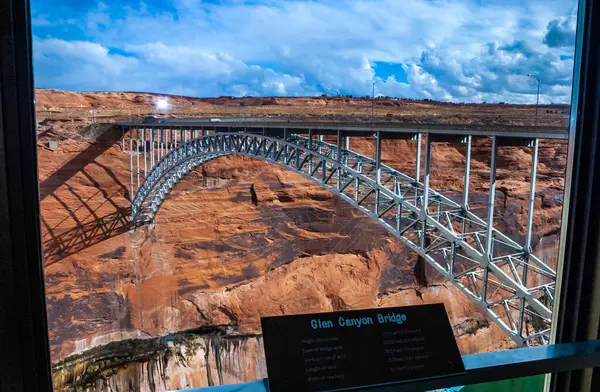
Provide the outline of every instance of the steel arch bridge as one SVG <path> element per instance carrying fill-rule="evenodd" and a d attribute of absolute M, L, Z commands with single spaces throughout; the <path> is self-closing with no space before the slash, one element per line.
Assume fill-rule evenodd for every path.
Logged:
<path fill-rule="evenodd" d="M 470 166 L 471 136 L 462 136 L 458 139 L 430 133 L 426 137 L 424 177 L 422 182 L 381 163 L 381 133 L 375 131 L 376 156 L 374 160 L 342 146 L 341 131 L 337 131 L 337 145 L 314 139 L 311 131 L 307 137 L 286 132 L 280 137 L 237 131 L 217 132 L 216 126 L 211 133 L 179 128 L 179 134 L 166 129 L 140 126 L 142 131 L 129 129 L 131 185 L 134 190 L 134 156 L 137 163 L 137 190 L 132 201 L 132 221 L 135 226 L 151 223 L 168 193 L 186 174 L 205 162 L 227 155 L 239 155 L 262 159 L 294 171 L 318 183 L 371 217 L 415 252 L 466 295 L 493 321 L 519 345 L 547 343 L 552 312 L 556 272 L 531 252 L 531 228 L 537 160 L 538 140 L 533 138 L 531 145 L 533 158 L 529 220 L 525 244 L 519 244 L 493 227 L 497 146 L 511 140 L 492 135 L 490 186 L 487 220 L 476 215 L 468 209 L 468 187 Z M 465 191 L 461 201 L 455 201 L 430 188 L 431 144 L 439 142 L 458 141 L 467 144 L 467 162 L 465 170 Z M 418 134 L 418 157 L 420 162 L 421 134 Z M 143 157 L 143 174 L 140 182 L 140 157 Z"/>

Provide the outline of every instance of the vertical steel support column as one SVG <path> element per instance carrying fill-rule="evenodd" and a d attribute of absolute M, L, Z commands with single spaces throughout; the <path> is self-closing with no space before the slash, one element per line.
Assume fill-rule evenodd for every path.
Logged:
<path fill-rule="evenodd" d="M 429 215 L 429 195 L 430 177 L 431 155 L 431 135 L 427 134 L 426 138 L 425 155 L 425 165 L 424 186 L 423 203 L 421 207 L 424 216 Z M 420 155 L 420 152 L 417 154 Z"/>
<path fill-rule="evenodd" d="M 422 223 L 421 242 L 421 246 L 423 249 L 426 248 L 426 240 L 427 218 L 429 214 L 429 193 L 430 177 L 431 155 L 431 134 L 427 134 L 426 138 L 425 155 L 425 163 L 424 184 L 424 188 L 423 203 L 421 208 L 422 214 Z M 418 151 L 418 155 L 420 156 L 420 151 Z M 419 145 L 421 143 L 419 137 Z"/>
<path fill-rule="evenodd" d="M 345 141 L 345 148 L 346 150 L 350 150 L 350 136 L 346 136 Z"/>
<path fill-rule="evenodd" d="M 483 289 L 482 300 L 487 301 L 487 294 L 489 271 L 489 265 L 493 258 L 493 222 L 495 206 L 496 177 L 497 151 L 497 136 L 492 136 L 492 153 L 490 167 L 490 184 L 488 204 L 488 211 L 486 237 L 486 249 L 485 266 L 483 284 Z"/>
<path fill-rule="evenodd" d="M 465 168 L 464 188 L 463 197 L 463 207 L 468 211 L 469 190 L 470 182 L 470 166 L 471 156 L 472 140 L 472 136 L 468 135 L 467 137 L 466 156 L 465 154 L 466 159 Z"/>
<path fill-rule="evenodd" d="M 421 160 L 421 151 L 422 137 L 421 133 L 418 133 L 417 137 L 416 160 L 416 179 L 418 183 L 420 180 Z"/>
<path fill-rule="evenodd" d="M 342 139 L 341 132 L 338 128 L 337 133 L 337 150 L 336 155 L 337 153 L 336 159 L 338 163 L 337 172 L 337 188 L 338 192 L 341 187 L 341 177 L 340 179 L 341 171 L 341 167 L 340 169 L 342 153 L 341 155 L 342 143 Z"/>
<path fill-rule="evenodd" d="M 471 160 L 472 140 L 472 135 L 467 136 L 466 150 L 465 159 L 466 157 L 465 170 L 464 186 L 463 195 L 463 219 L 461 227 L 461 235 L 464 236 L 466 228 L 466 223 L 468 207 L 469 198 L 470 176 L 470 164 Z"/>
<path fill-rule="evenodd" d="M 137 172 L 137 188 L 139 191 L 140 183 L 140 161 L 139 157 L 140 153 L 140 144 L 139 131 L 136 127 L 136 158 L 137 166 L 136 164 Z"/>
<path fill-rule="evenodd" d="M 310 176 L 312 173 L 312 160 L 313 156 L 311 152 L 313 151 L 313 136 L 312 129 L 309 129 L 308 131 L 309 151 L 308 167 L 308 172 Z"/>
<path fill-rule="evenodd" d="M 170 150 L 170 135 L 171 127 L 167 127 L 169 128 L 165 128 L 164 133 L 164 147 L 163 156 L 169 155 L 168 154 Z"/>
<path fill-rule="evenodd" d="M 375 214 L 379 215 L 379 210 L 380 192 L 379 187 L 381 183 L 381 136 L 380 131 L 376 131 L 376 146 L 375 150 L 376 170 L 376 184 L 377 188 L 375 194 L 376 198 L 375 203 Z"/>
<path fill-rule="evenodd" d="M 133 132 L 130 126 L 129 131 L 129 144 L 130 166 L 130 198 L 132 203 L 133 203 L 134 197 L 134 190 L 133 169 Z"/>
<path fill-rule="evenodd" d="M 160 161 L 162 158 L 162 141 L 163 135 L 162 128 L 159 128 L 158 131 L 157 150 L 158 160 Z"/>
<path fill-rule="evenodd" d="M 147 130 L 144 126 L 144 128 L 142 131 L 143 147 L 144 163 L 144 181 L 147 176 L 147 159 L 146 132 Z"/>
<path fill-rule="evenodd" d="M 152 126 L 150 129 L 150 163 L 151 171 L 154 167 L 155 162 L 154 155 L 154 129 Z"/>
<path fill-rule="evenodd" d="M 535 196 L 536 180 L 537 174 L 538 156 L 539 144 L 538 139 L 534 139 L 532 150 L 532 162 L 530 184 L 529 202 L 528 217 L 526 229 L 525 248 L 525 252 L 529 253 L 532 251 L 531 246 L 531 239 L 533 220 L 534 214 Z M 524 285 L 525 283 L 526 269 L 524 272 Z M 527 266 L 525 264 L 525 269 Z"/>
<path fill-rule="evenodd" d="M 178 130 L 177 127 L 174 131 L 174 140 L 173 149 L 176 149 L 177 147 L 177 143 L 178 139 L 177 134 L 178 136 Z M 180 132 L 180 127 L 179 130 Z"/>
<path fill-rule="evenodd" d="M 126 127 L 122 126 L 121 128 L 122 132 L 122 152 L 126 151 L 125 150 L 125 133 L 124 128 Z"/>
<path fill-rule="evenodd" d="M 286 142 L 284 149 L 285 151 L 284 155 L 285 159 L 285 160 L 286 166 L 288 161 L 288 156 L 289 152 L 287 144 L 288 132 L 286 128 L 284 128 L 284 142 Z"/>
<path fill-rule="evenodd" d="M 319 135 L 319 154 L 322 154 L 322 144 L 321 144 L 323 141 L 323 135 L 321 135 L 323 134 Z"/>
<path fill-rule="evenodd" d="M 538 158 L 539 143 L 538 139 L 534 139 L 532 147 L 532 162 L 530 182 L 530 189 L 528 211 L 528 217 L 526 229 L 526 234 L 524 250 L 526 254 L 526 262 L 523 266 L 523 271 L 522 282 L 523 286 L 527 287 L 527 278 L 528 272 L 529 254 L 532 253 L 531 242 L 532 229 L 533 223 L 535 199 L 535 193 L 537 172 Z M 522 298 L 520 306 L 518 330 L 519 336 L 522 336 L 524 312 L 525 310 L 525 302 Z"/>

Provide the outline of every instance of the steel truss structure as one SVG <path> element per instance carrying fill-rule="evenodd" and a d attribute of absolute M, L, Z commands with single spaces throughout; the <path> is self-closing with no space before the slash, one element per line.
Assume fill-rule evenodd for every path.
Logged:
<path fill-rule="evenodd" d="M 519 345 L 547 344 L 555 288 L 556 272 L 532 253 L 531 244 L 538 148 L 538 139 L 516 139 L 512 137 L 492 136 L 489 198 L 486 218 L 476 215 L 469 208 L 469 193 L 471 136 L 452 136 L 426 133 L 413 135 L 417 143 L 417 162 L 424 161 L 423 181 L 421 181 L 421 164 L 416 165 L 416 179 L 381 163 L 382 132 L 374 131 L 372 135 L 375 139 L 375 160 L 349 149 L 350 138 L 337 131 L 337 145 L 325 142 L 322 137 L 315 138 L 311 129 L 306 136 L 285 131 L 282 137 L 243 132 L 219 132 L 202 129 L 142 125 L 138 127 L 123 127 L 123 150 L 126 150 L 126 133 L 128 133 L 131 170 L 132 222 L 136 226 L 151 223 L 170 190 L 189 172 L 205 162 L 227 155 L 241 155 L 261 159 L 294 171 L 320 184 L 369 216 L 398 238 L 473 301 L 481 311 Z M 532 152 L 532 163 L 528 218 L 524 245 L 518 243 L 494 227 L 497 148 L 506 145 L 528 145 Z M 454 200 L 430 188 L 432 144 L 440 142 L 464 143 L 466 158 L 463 196 Z M 425 140 L 424 158 L 421 149 L 423 135 Z"/>

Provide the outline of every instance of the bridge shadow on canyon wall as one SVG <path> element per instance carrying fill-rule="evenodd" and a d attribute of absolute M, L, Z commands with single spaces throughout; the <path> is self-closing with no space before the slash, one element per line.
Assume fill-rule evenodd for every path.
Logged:
<path fill-rule="evenodd" d="M 91 144 L 40 183 L 40 199 L 42 206 L 43 250 L 46 267 L 66 257 L 128 231 L 130 226 L 131 208 L 124 202 L 130 199 L 129 191 L 113 170 L 97 160 L 119 141 L 122 133 L 115 127 L 104 128 Z M 52 217 L 64 217 L 58 221 Z"/>

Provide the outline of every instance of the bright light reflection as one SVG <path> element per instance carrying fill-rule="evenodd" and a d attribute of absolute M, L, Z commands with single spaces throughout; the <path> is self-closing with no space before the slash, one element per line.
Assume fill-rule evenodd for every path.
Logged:
<path fill-rule="evenodd" d="M 167 109 L 169 106 L 169 104 L 167 100 L 165 99 L 158 99 L 155 103 L 157 109 L 161 110 L 162 109 Z"/>

